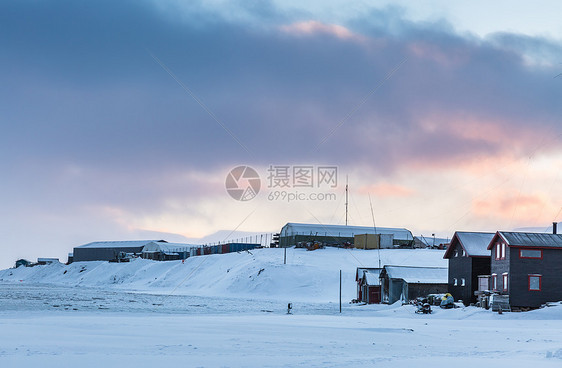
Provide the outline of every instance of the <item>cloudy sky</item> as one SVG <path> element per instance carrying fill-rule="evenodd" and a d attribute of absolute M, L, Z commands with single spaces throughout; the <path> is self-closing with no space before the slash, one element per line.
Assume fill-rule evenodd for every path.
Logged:
<path fill-rule="evenodd" d="M 0 129 L 0 233 L 3 251 L 0 267 L 10 267 L 17 257 L 65 257 L 74 246 L 96 240 L 156 238 L 193 241 L 221 230 L 260 232 L 277 231 L 287 222 L 344 223 L 345 181 L 349 181 L 349 224 L 405 227 L 417 234 L 451 236 L 455 230 L 494 231 L 525 227 L 546 227 L 555 220 L 562 221 L 562 103 L 562 30 L 560 1 L 541 1 L 526 5 L 505 1 L 490 2 L 408 1 L 233 1 L 126 0 L 122 1 L 21 1 L 0 1 Z M 299 188 L 292 179 L 288 188 L 274 187 L 270 168 L 312 166 L 316 181 L 319 166 L 337 167 L 337 187 Z M 254 199 L 241 202 L 230 197 L 224 186 L 229 170 L 240 165 L 252 166 L 260 176 L 260 191 Z M 276 194 L 304 194 L 308 200 L 283 200 Z M 335 195 L 323 200 L 310 200 L 310 195 Z"/>

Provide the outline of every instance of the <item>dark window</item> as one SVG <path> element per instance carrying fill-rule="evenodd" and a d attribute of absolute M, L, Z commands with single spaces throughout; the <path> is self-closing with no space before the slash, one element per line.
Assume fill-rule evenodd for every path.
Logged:
<path fill-rule="evenodd" d="M 531 275 L 528 275 L 528 279 L 529 291 L 541 291 L 542 287 L 542 275 L 533 274 L 529 274 Z"/>
<path fill-rule="evenodd" d="M 538 259 L 542 259 L 542 250 L 522 249 L 520 249 L 520 258 L 527 258 Z"/>
<path fill-rule="evenodd" d="M 497 290 L 497 276 L 496 274 L 492 274 L 491 277 L 491 290 Z"/>

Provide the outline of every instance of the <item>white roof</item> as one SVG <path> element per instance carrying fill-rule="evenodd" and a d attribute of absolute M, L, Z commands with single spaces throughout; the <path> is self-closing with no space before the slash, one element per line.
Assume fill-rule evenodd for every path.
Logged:
<path fill-rule="evenodd" d="M 163 240 L 137 240 L 133 241 L 101 241 L 88 243 L 75 248 L 117 248 L 138 247 L 142 247 L 147 244 L 153 242 L 166 242 Z"/>
<path fill-rule="evenodd" d="M 448 284 L 448 268 L 432 267 L 419 267 L 397 266 L 383 266 L 389 278 L 394 279 L 403 279 L 405 282 L 415 284 L 415 283 L 424 284 Z"/>
<path fill-rule="evenodd" d="M 334 225 L 311 224 L 295 223 L 288 223 L 281 229 L 280 236 L 309 235 L 341 237 L 353 237 L 354 235 L 367 234 L 392 234 L 396 240 L 413 240 L 413 236 L 411 232 L 404 228 L 399 228 L 371 227 L 356 226 Z"/>
<path fill-rule="evenodd" d="M 145 253 L 155 252 L 170 253 L 189 251 L 191 248 L 198 247 L 198 245 L 179 243 L 171 243 L 151 242 L 143 247 L 142 252 Z"/>
<path fill-rule="evenodd" d="M 447 238 L 435 238 L 431 236 L 416 236 L 416 238 L 427 246 L 430 247 L 434 245 L 447 244 L 451 241 Z"/>
<path fill-rule="evenodd" d="M 493 233 L 471 232 L 456 232 L 457 237 L 461 243 L 463 247 L 469 256 L 490 256 L 490 252 L 487 248 L 495 234 Z"/>
<path fill-rule="evenodd" d="M 356 274 L 356 279 L 358 280 L 362 279 L 364 272 L 366 272 L 370 270 L 380 270 L 380 268 L 375 268 L 361 267 L 357 267 Z"/>
<path fill-rule="evenodd" d="M 381 269 L 375 269 L 377 270 L 373 270 L 365 271 L 363 275 L 367 284 L 367 285 L 371 285 L 376 286 L 380 285 L 380 280 L 379 276 L 380 276 Z"/>

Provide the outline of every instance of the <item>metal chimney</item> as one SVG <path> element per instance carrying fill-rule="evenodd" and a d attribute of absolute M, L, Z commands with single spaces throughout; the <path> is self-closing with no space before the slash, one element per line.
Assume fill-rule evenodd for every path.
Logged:
<path fill-rule="evenodd" d="M 553 222 L 553 234 L 557 234 L 557 222 Z"/>

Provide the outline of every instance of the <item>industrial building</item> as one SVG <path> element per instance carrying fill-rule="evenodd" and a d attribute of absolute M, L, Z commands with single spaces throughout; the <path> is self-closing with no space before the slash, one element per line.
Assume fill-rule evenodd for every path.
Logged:
<path fill-rule="evenodd" d="M 287 223 L 281 230 L 279 239 L 280 247 L 286 247 L 295 246 L 299 243 L 314 242 L 319 242 L 324 245 L 333 246 L 341 246 L 347 244 L 354 244 L 356 235 L 373 234 L 381 235 L 378 238 L 381 244 L 389 242 L 394 247 L 401 247 L 412 248 L 414 243 L 414 238 L 411 232 L 404 228 L 369 227 L 355 226 L 331 225 L 314 224 L 292 223 Z"/>
<path fill-rule="evenodd" d="M 73 248 L 73 262 L 90 261 L 96 261 L 100 260 L 105 261 L 112 261 L 118 259 L 120 253 L 124 253 L 141 254 L 144 246 L 153 242 L 164 243 L 168 243 L 164 240 L 138 240 L 134 241 L 99 241 L 86 244 Z"/>

